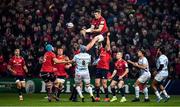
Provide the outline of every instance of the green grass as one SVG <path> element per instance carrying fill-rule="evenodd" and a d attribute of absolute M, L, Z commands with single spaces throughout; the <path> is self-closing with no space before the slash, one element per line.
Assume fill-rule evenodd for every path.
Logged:
<path fill-rule="evenodd" d="M 0 93 L 0 106 L 92 106 L 112 106 L 180 106 L 180 96 L 176 95 L 172 95 L 170 100 L 168 102 L 164 103 L 163 101 L 159 103 L 156 103 L 155 99 L 156 99 L 154 95 L 150 95 L 151 102 L 146 103 L 144 102 L 143 101 L 143 95 L 141 95 L 141 102 L 131 102 L 131 101 L 134 97 L 134 95 L 127 95 L 127 100 L 129 101 L 125 103 L 121 103 L 119 102 L 120 98 L 119 97 L 117 102 L 111 102 L 113 103 L 107 102 L 102 102 L 104 101 L 98 102 L 91 102 L 91 100 L 88 95 L 87 93 L 85 96 L 85 102 L 71 102 L 69 100 L 69 94 L 62 94 L 60 102 L 52 101 L 53 102 L 48 102 L 47 99 L 44 99 L 44 96 L 45 98 L 46 94 L 25 94 L 24 97 L 24 101 L 19 101 L 18 99 L 18 95 L 13 93 Z M 78 98 L 79 100 L 80 101 L 80 98 Z M 103 94 L 102 96 L 104 96 Z"/>

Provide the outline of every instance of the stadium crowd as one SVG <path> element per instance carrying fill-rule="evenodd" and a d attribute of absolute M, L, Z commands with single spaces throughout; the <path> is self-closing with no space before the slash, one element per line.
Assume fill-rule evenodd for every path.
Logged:
<path fill-rule="evenodd" d="M 21 50 L 21 55 L 25 58 L 27 67 L 29 68 L 29 77 L 37 77 L 40 71 L 42 58 L 45 51 L 44 47 L 46 42 L 52 43 L 55 47 L 60 45 L 65 49 L 65 54 L 72 58 L 78 43 L 83 44 L 87 44 L 91 38 L 87 38 L 83 40 L 79 32 L 83 26 L 84 27 L 88 28 L 93 15 L 92 14 L 93 10 L 97 8 L 102 8 L 102 16 L 106 19 L 111 35 L 110 37 L 111 41 L 112 57 L 115 58 L 116 52 L 123 51 L 126 59 L 136 60 L 136 52 L 138 48 L 142 48 L 146 50 L 146 55 L 150 64 L 151 72 L 155 66 L 156 51 L 157 47 L 161 46 L 165 47 L 167 56 L 168 56 L 170 63 L 170 70 L 171 78 L 180 78 L 180 22 L 179 17 L 180 17 L 178 0 L 139 0 L 136 4 L 132 0 L 126 1 L 128 0 L 1 0 L 0 5 L 0 71 L 1 75 L 5 76 L 9 75 L 6 66 L 9 59 L 13 54 L 15 47 L 19 46 Z M 133 78 L 137 73 L 132 70 L 136 70 L 132 67 L 129 74 L 129 78 Z M 96 56 L 91 52 L 94 60 Z M 93 75 L 93 66 L 90 71 Z M 70 21 L 72 23 L 67 26 Z"/>

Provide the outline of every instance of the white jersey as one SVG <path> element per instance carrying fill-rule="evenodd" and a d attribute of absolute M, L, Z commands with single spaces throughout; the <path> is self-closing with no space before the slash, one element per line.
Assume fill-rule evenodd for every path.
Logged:
<path fill-rule="evenodd" d="M 168 60 L 167 56 L 163 55 L 160 55 L 158 59 L 157 58 L 156 66 L 158 70 L 161 64 L 162 66 L 163 64 L 163 67 L 161 71 L 158 72 L 161 72 L 166 75 L 168 75 Z"/>
<path fill-rule="evenodd" d="M 73 61 L 75 61 L 77 65 L 76 64 L 76 68 L 75 71 L 78 72 L 89 72 L 88 67 L 88 66 L 91 61 L 91 55 L 90 55 L 87 53 L 80 53 L 76 55 L 75 55 L 73 59 Z"/>
<path fill-rule="evenodd" d="M 138 63 L 140 65 L 146 65 L 148 66 L 144 69 L 140 69 L 140 73 L 142 76 L 145 72 L 146 73 L 150 74 L 149 70 L 149 66 L 148 61 L 146 57 L 141 58 L 143 59 L 139 58 Z"/>

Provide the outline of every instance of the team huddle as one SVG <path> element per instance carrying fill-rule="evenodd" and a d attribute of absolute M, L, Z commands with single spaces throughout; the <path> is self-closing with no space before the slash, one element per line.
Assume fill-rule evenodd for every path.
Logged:
<path fill-rule="evenodd" d="M 77 95 L 78 93 L 83 103 L 85 99 L 82 93 L 83 80 L 93 102 L 97 102 L 101 101 L 100 90 L 101 84 L 105 93 L 104 102 L 113 102 L 118 100 L 116 93 L 118 89 L 122 97 L 120 102 L 126 102 L 127 100 L 125 96 L 125 91 L 124 87 L 125 83 L 125 79 L 127 79 L 127 75 L 129 71 L 128 64 L 130 64 L 137 68 L 140 74 L 134 85 L 135 91 L 135 97 L 131 102 L 136 102 L 140 101 L 139 96 L 140 90 L 139 86 L 143 86 L 144 99 L 145 103 L 150 101 L 148 94 L 147 82 L 151 79 L 151 75 L 147 58 L 145 56 L 145 52 L 142 48 L 137 51 L 138 59 L 137 63 L 130 60 L 125 61 L 123 58 L 123 52 L 116 52 L 116 60 L 114 63 L 114 69 L 111 76 L 107 76 L 110 69 L 111 56 L 110 35 L 105 19 L 101 15 L 101 10 L 97 9 L 94 13 L 95 18 L 92 20 L 91 27 L 87 29 L 83 28 L 80 32 L 85 38 L 88 32 L 89 33 L 95 36 L 94 37 L 89 44 L 85 45 L 78 44 L 78 52 L 74 55 L 73 59 L 69 59 L 69 57 L 64 55 L 62 47 L 56 47 L 57 54 L 54 53 L 54 48 L 50 43 L 45 46 L 46 51 L 43 58 L 42 69 L 41 67 L 40 75 L 46 85 L 46 89 L 49 103 L 54 99 L 57 101 L 60 101 L 60 95 L 63 88 L 65 80 L 67 77 L 66 69 L 73 67 L 75 67 L 75 71 L 74 80 L 75 82 L 71 97 L 70 98 L 71 101 L 77 101 Z M 164 101 L 167 102 L 170 98 L 162 84 L 168 76 L 168 58 L 163 54 L 165 53 L 163 48 L 158 48 L 157 55 L 157 61 L 156 65 L 157 69 L 154 74 L 154 78 L 152 83 L 152 87 L 157 97 L 157 102 L 159 102 L 163 99 L 158 90 L 159 87 L 164 96 Z M 16 82 L 19 95 L 19 100 L 23 100 L 22 92 L 25 87 L 25 76 L 28 71 L 27 67 L 26 67 L 24 59 L 20 55 L 20 49 L 15 49 L 15 54 L 10 60 L 8 66 L 9 71 L 16 77 Z M 95 91 L 96 95 L 93 94 L 93 90 L 90 83 L 91 79 L 88 67 L 92 65 L 96 65 L 95 78 Z M 88 52 L 95 44 L 98 49 L 98 59 L 92 63 L 91 56 Z M 109 80 L 112 81 L 110 85 L 113 97 L 110 99 L 109 97 L 107 81 Z"/>

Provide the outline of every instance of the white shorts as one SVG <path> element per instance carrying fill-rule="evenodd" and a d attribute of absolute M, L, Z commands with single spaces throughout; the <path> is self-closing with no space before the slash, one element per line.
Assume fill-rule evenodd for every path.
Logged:
<path fill-rule="evenodd" d="M 169 75 L 163 75 L 161 72 L 157 74 L 154 78 L 156 81 L 161 82 L 165 81 L 168 76 Z"/>
<path fill-rule="evenodd" d="M 103 35 L 100 34 L 100 35 L 95 36 L 98 38 L 98 42 L 100 42 L 104 41 L 104 39 Z"/>
<path fill-rule="evenodd" d="M 138 81 L 142 82 L 140 83 L 145 83 L 150 79 L 151 75 L 148 73 L 143 73 L 138 79 Z"/>
<path fill-rule="evenodd" d="M 90 77 L 89 72 L 76 72 L 75 75 L 75 83 L 78 84 L 79 84 L 83 81 L 86 83 L 84 84 L 89 84 L 90 82 Z"/>

